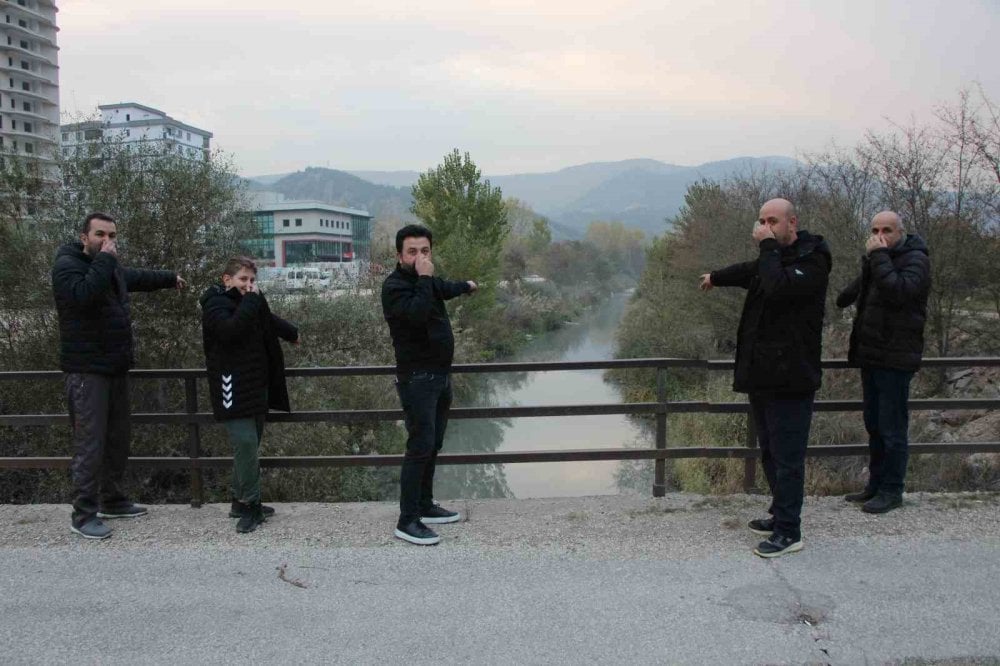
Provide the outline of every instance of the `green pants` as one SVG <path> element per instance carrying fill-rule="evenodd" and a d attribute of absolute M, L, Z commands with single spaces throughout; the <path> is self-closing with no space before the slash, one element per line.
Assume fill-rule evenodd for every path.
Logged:
<path fill-rule="evenodd" d="M 232 491 L 234 499 L 246 504 L 259 502 L 261 498 L 260 484 L 259 449 L 263 433 L 265 418 L 263 414 L 258 416 L 226 421 L 225 423 L 229 438 L 234 450 L 234 461 Z"/>

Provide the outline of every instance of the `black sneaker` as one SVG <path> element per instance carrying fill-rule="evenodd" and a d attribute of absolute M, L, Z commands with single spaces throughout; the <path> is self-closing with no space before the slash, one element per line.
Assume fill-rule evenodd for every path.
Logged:
<path fill-rule="evenodd" d="M 233 500 L 229 514 L 229 518 L 239 518 L 241 515 L 241 504 L 238 500 Z M 261 505 L 261 507 L 265 520 L 275 514 L 275 510 L 272 506 Z"/>
<path fill-rule="evenodd" d="M 265 521 L 261 504 L 259 502 L 252 504 L 240 504 L 241 514 L 237 523 L 236 527 L 237 533 L 248 533 L 253 531 Z"/>
<path fill-rule="evenodd" d="M 460 513 L 448 510 L 440 506 L 437 502 L 433 502 L 432 505 L 421 510 L 421 522 L 428 524 L 442 524 L 458 522 L 461 518 Z"/>
<path fill-rule="evenodd" d="M 71 522 L 71 531 L 85 538 L 98 540 L 105 539 L 111 536 L 112 530 L 108 527 L 96 516 L 93 516 L 88 519 L 79 523 Z"/>
<path fill-rule="evenodd" d="M 774 517 L 763 519 L 754 519 L 749 521 L 747 525 L 748 528 L 752 533 L 763 536 L 769 536 L 773 534 L 774 530 Z"/>
<path fill-rule="evenodd" d="M 855 503 L 863 503 L 868 501 L 875 497 L 877 493 L 876 490 L 866 487 L 863 491 L 856 493 L 848 494 L 844 496 L 844 501 Z"/>
<path fill-rule="evenodd" d="M 435 532 L 428 528 L 418 519 L 414 519 L 404 525 L 398 523 L 393 535 L 400 539 L 419 545 L 434 545 L 440 543 L 440 537 Z"/>
<path fill-rule="evenodd" d="M 132 518 L 147 515 L 148 511 L 146 507 L 129 502 L 122 502 L 124 503 L 101 507 L 96 515 L 101 518 Z"/>
<path fill-rule="evenodd" d="M 803 546 L 801 539 L 797 540 L 790 537 L 776 534 L 772 534 L 767 540 L 763 541 L 752 551 L 757 555 L 763 558 L 772 558 L 802 550 Z"/>
<path fill-rule="evenodd" d="M 880 492 L 871 499 L 865 502 L 862 506 L 862 512 L 877 514 L 885 513 L 901 506 L 902 504 L 902 499 L 901 495 Z"/>

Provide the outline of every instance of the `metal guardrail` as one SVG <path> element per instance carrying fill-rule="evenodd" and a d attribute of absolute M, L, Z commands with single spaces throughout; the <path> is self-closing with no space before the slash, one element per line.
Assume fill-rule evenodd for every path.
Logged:
<path fill-rule="evenodd" d="M 665 495 L 665 460 L 685 458 L 744 458 L 744 489 L 750 489 L 756 482 L 756 433 L 748 402 L 668 401 L 666 387 L 667 372 L 672 369 L 733 370 L 734 361 L 657 358 L 592 361 L 471 364 L 454 365 L 453 373 L 484 373 L 655 368 L 657 377 L 657 398 L 655 402 L 514 407 L 463 407 L 451 409 L 451 419 L 504 418 L 599 415 L 652 415 L 656 416 L 655 449 L 616 448 L 466 453 L 440 453 L 438 464 L 487 464 L 533 462 L 605 461 L 653 459 L 654 463 L 653 496 Z M 131 371 L 135 379 L 181 379 L 185 386 L 185 412 L 134 413 L 131 421 L 136 424 L 169 424 L 186 426 L 188 433 L 188 457 L 130 457 L 129 465 L 157 468 L 190 469 L 192 506 L 200 506 L 204 499 L 202 470 L 208 468 L 229 468 L 233 458 L 201 456 L 201 425 L 215 423 L 211 412 L 198 412 L 197 381 L 206 378 L 205 369 L 154 369 Z M 682 413 L 746 413 L 749 425 L 743 446 L 698 447 L 668 446 L 667 415 Z M 403 455 L 363 455 L 261 457 L 261 467 L 312 467 L 391 466 L 402 464 Z M 403 420 L 402 409 L 379 410 L 323 410 L 268 414 L 268 422 L 324 422 L 347 423 Z M 394 375 L 394 366 L 360 366 L 356 367 L 288 368 L 287 377 L 336 377 Z M 1000 452 L 1000 441 L 982 442 L 910 443 L 912 454 Z M 911 411 L 943 409 L 990 410 L 1000 408 L 1000 399 L 917 399 L 909 401 Z M 0 469 L 54 469 L 70 467 L 70 457 L 0 457 Z M 17 427 L 70 425 L 67 414 L 0 414 L 0 425 Z M 974 367 L 1000 367 L 999 357 L 924 358 L 923 368 Z M 809 446 L 807 456 L 836 456 L 865 455 L 869 451 L 866 444 Z M 0 372 L 0 381 L 59 380 L 64 376 L 60 371 Z M 816 412 L 859 412 L 864 404 L 859 400 L 821 400 L 815 403 Z M 845 359 L 823 360 L 824 369 L 848 369 Z"/>

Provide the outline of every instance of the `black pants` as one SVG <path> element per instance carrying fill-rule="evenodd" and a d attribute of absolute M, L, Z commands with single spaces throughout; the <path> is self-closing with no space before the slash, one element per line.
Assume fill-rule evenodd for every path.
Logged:
<path fill-rule="evenodd" d="M 73 524 L 81 524 L 97 513 L 98 509 L 128 502 L 120 489 L 130 450 L 130 416 L 128 378 L 125 374 L 112 376 L 84 373 L 69 373 L 64 376 L 72 433 L 73 455 L 71 466 L 71 473 L 75 491 Z"/>
<path fill-rule="evenodd" d="M 769 511 L 775 519 L 775 534 L 793 538 L 797 540 L 801 538 L 800 520 L 804 491 L 805 456 L 813 409 L 814 393 L 798 394 L 772 394 L 756 393 L 750 395 L 751 407 L 755 421 L 761 454 L 762 465 L 772 494 L 772 501 Z"/>
<path fill-rule="evenodd" d="M 449 373 L 416 372 L 399 378 L 396 385 L 404 414 L 408 436 L 401 474 L 400 511 L 400 523 L 404 524 L 421 516 L 421 509 L 431 505 L 433 498 L 433 481 L 437 454 L 442 447 L 452 399 L 452 387 Z"/>
<path fill-rule="evenodd" d="M 868 489 L 902 496 L 908 461 L 908 408 L 909 388 L 914 372 L 879 368 L 861 368 L 864 405 L 864 423 L 869 436 L 870 459 Z"/>

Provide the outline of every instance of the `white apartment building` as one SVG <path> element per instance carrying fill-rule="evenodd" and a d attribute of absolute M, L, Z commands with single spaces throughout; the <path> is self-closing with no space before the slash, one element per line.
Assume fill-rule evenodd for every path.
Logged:
<path fill-rule="evenodd" d="M 92 144 L 105 140 L 122 142 L 126 144 L 138 142 L 152 142 L 167 151 L 191 160 L 205 160 L 209 158 L 212 133 L 192 126 L 175 119 L 160 110 L 133 102 L 102 105 L 98 107 L 101 115 L 99 120 L 61 125 L 61 142 L 64 155 L 70 155 L 78 147 Z"/>
<path fill-rule="evenodd" d="M 247 250 L 265 265 L 280 267 L 304 264 L 336 264 L 370 260 L 371 228 L 371 215 L 366 211 L 336 206 L 314 201 L 276 201 L 272 203 L 258 203 L 252 217 L 258 228 L 259 237 L 247 243 Z"/>
<path fill-rule="evenodd" d="M 0 0 L 0 121 L 0 151 L 51 159 L 58 144 L 59 114 L 59 77 L 56 15 L 58 10 L 54 2 L 47 0 Z"/>

